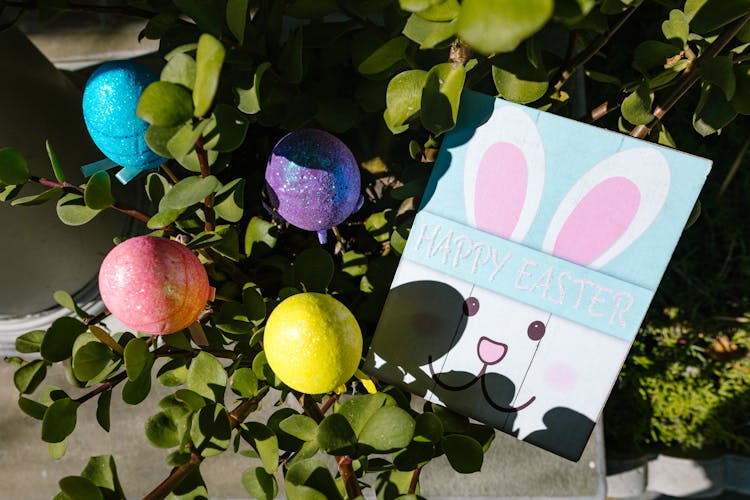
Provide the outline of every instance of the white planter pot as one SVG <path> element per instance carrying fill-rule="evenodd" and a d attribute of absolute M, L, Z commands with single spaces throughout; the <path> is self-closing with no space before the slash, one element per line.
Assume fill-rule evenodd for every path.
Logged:
<path fill-rule="evenodd" d="M 65 290 L 96 314 L 103 307 L 97 300 L 96 276 L 101 261 L 113 244 L 113 238 L 131 232 L 132 226 L 127 218 L 111 210 L 105 211 L 90 223 L 80 227 L 65 226 L 56 217 L 54 202 L 39 206 L 29 207 L 12 207 L 7 203 L 0 203 L 0 227 L 4 228 L 0 250 L 0 353 L 12 353 L 16 336 L 31 330 L 44 328 L 56 318 L 69 312 L 58 307 L 52 299 L 52 293 L 57 290 Z M 104 158 L 90 140 L 84 126 L 81 108 L 81 92 L 37 50 L 25 35 L 14 29 L 0 32 L 0 62 L 3 68 L 3 76 L 0 80 L 0 147 L 11 146 L 22 152 L 28 161 L 31 172 L 41 177 L 54 178 L 45 149 L 45 139 L 50 141 L 71 183 L 81 183 L 79 166 Z M 31 184 L 23 188 L 22 195 L 42 191 L 41 187 Z"/>

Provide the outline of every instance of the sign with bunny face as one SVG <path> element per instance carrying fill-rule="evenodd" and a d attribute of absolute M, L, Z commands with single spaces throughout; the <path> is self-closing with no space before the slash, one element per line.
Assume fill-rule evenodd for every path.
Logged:
<path fill-rule="evenodd" d="M 445 138 L 390 291 L 366 361 L 366 372 L 571 460 L 578 460 L 627 354 L 709 170 L 710 161 L 474 92 L 463 94 L 457 126 Z"/>

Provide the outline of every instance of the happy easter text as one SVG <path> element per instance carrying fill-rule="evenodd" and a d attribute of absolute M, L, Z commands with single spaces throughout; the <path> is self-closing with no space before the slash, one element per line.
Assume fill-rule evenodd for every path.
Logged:
<path fill-rule="evenodd" d="M 552 311 L 559 308 L 566 309 L 576 315 L 582 314 L 598 322 L 605 321 L 613 327 L 625 329 L 628 325 L 627 313 L 633 308 L 634 298 L 630 291 L 617 289 L 610 283 L 596 282 L 597 272 L 586 272 L 584 268 L 550 256 L 544 255 L 512 242 L 501 240 L 503 244 L 492 244 L 470 236 L 454 228 L 445 228 L 440 224 L 423 223 L 414 227 L 411 236 L 414 240 L 411 252 L 420 262 L 481 286 L 505 293 L 509 291 L 512 297 Z M 524 297 L 527 293 L 534 297 Z"/>

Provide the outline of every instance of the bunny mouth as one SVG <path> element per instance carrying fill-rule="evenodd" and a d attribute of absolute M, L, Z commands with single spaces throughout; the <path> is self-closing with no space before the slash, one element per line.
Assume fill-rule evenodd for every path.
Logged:
<path fill-rule="evenodd" d="M 487 403 L 493 408 L 499 411 L 509 413 L 517 412 L 524 409 L 534 402 L 537 397 L 533 396 L 520 406 L 506 406 L 500 405 L 493 401 L 488 391 L 485 374 L 488 366 L 499 363 L 505 356 L 508 350 L 508 345 L 494 341 L 486 337 L 482 337 L 477 344 L 477 353 L 479 358 L 484 364 L 479 372 L 473 379 L 466 383 L 461 385 L 455 386 L 450 385 L 440 380 L 439 375 L 434 371 L 432 355 L 428 355 L 428 365 L 432 379 L 442 388 L 451 391 L 461 391 L 473 386 L 476 382 L 481 380 L 481 384 L 482 392 Z"/>

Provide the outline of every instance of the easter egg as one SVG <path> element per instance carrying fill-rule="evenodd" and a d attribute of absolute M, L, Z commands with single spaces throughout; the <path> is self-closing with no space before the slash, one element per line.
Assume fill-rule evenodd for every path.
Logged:
<path fill-rule="evenodd" d="M 144 137 L 149 124 L 136 115 L 137 106 L 141 95 L 147 86 L 158 79 L 157 75 L 141 65 L 130 61 L 113 61 L 102 65 L 88 78 L 83 97 L 83 113 L 86 126 L 93 141 L 106 157 L 134 173 L 126 177 L 131 178 L 141 171 L 155 168 L 166 160 L 152 151 L 148 146 Z"/>
<path fill-rule="evenodd" d="M 194 253 L 180 243 L 168 239 L 149 236 L 139 236 L 124 241 L 111 250 L 101 264 L 99 275 L 99 288 L 102 300 L 109 311 L 126 326 L 140 332 L 158 335 L 176 332 L 194 323 L 210 298 L 211 291 L 206 270 Z"/>
<path fill-rule="evenodd" d="M 342 222 L 361 205 L 359 168 L 353 155 L 346 145 L 336 137 L 324 131 L 313 129 L 303 129 L 286 134 L 274 147 L 268 161 L 265 176 L 270 205 L 284 220 L 299 228 L 317 232 L 324 242 L 326 230 Z"/>
<path fill-rule="evenodd" d="M 354 315 L 340 302 L 330 295 L 312 292 L 295 294 L 285 299 L 272 311 L 265 326 L 263 345 L 269 365 L 276 375 L 288 386 L 303 393 L 318 394 L 331 391 L 346 383 L 354 374 L 360 361 L 363 343 L 361 331 Z"/>

